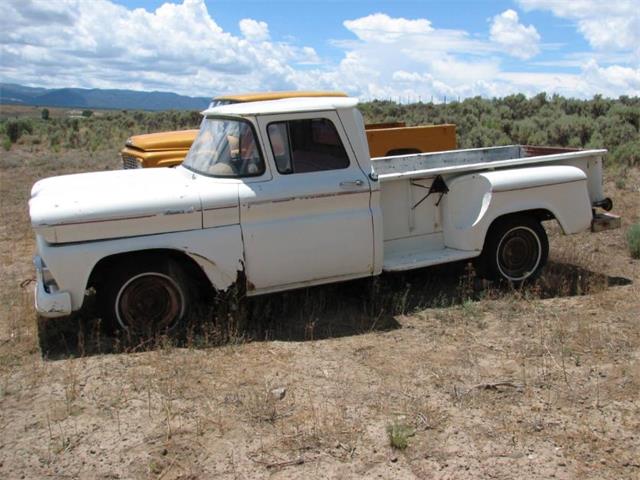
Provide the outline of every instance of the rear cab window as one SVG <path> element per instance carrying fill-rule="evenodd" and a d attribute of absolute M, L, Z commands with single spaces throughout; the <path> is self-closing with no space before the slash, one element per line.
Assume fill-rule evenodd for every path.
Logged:
<path fill-rule="evenodd" d="M 349 158 L 335 126 L 329 119 L 323 118 L 284 121 L 270 123 L 267 128 L 268 135 L 277 170 L 281 174 L 294 174 L 330 170 L 344 169 L 349 167 Z"/>

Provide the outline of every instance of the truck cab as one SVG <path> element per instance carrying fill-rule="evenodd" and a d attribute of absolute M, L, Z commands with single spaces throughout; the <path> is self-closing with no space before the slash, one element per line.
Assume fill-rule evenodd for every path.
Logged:
<path fill-rule="evenodd" d="M 365 125 L 367 140 L 372 157 L 456 149 L 456 134 L 455 125 L 450 124 L 434 125 L 408 126 L 403 122 L 394 122 Z M 125 146 L 120 153 L 124 169 L 175 167 L 183 161 L 198 133 L 197 129 L 183 130 L 135 135 L 128 138 Z M 343 92 L 315 91 L 281 91 L 279 92 L 259 92 L 219 96 L 214 98 L 208 108 L 211 109 L 222 106 L 244 103 L 296 98 L 308 98 L 347 97 Z"/>

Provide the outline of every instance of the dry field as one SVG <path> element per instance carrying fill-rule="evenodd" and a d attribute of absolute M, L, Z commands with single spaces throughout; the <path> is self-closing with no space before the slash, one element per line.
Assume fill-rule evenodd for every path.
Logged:
<path fill-rule="evenodd" d="M 63 118 L 71 116 L 80 116 L 83 110 L 82 108 L 45 107 L 35 106 L 0 104 L 0 118 L 12 119 L 25 118 L 31 119 L 36 118 L 40 118 L 43 108 L 49 109 L 50 118 Z M 104 114 L 104 110 L 96 109 L 91 109 L 93 114 L 100 115 Z"/>
<path fill-rule="evenodd" d="M 523 478 L 640 479 L 640 261 L 630 259 L 623 236 L 630 223 L 640 221 L 640 171 L 631 171 L 625 181 L 606 182 L 617 211 L 625 216 L 622 230 L 564 237 L 550 224 L 551 261 L 539 283 L 518 292 L 477 281 L 467 269 L 438 268 L 272 296 L 246 303 L 247 328 L 219 346 L 219 335 L 200 333 L 181 340 L 160 339 L 153 345 L 132 346 L 107 336 L 86 317 L 38 323 L 32 305 L 31 262 L 34 246 L 25 204 L 33 181 L 57 173 L 119 167 L 115 152 L 52 154 L 15 146 L 0 159 L 0 267 L 0 478 L 174 479 L 243 478 Z"/>

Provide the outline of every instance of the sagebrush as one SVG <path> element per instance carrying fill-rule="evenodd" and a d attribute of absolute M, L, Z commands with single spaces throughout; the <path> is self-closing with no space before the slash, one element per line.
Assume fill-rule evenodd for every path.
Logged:
<path fill-rule="evenodd" d="M 530 98 L 520 94 L 491 99 L 476 97 L 448 103 L 426 103 L 400 104 L 392 101 L 378 100 L 361 103 L 360 107 L 367 123 L 374 123 L 403 121 L 408 125 L 452 123 L 456 125 L 458 148 L 468 148 L 515 144 L 525 144 L 588 148 L 605 148 L 609 150 L 608 162 L 623 167 L 631 167 L 640 164 L 640 98 L 624 96 L 612 100 L 598 95 L 589 100 L 580 100 L 542 93 Z M 0 135 L 14 143 L 37 144 L 55 149 L 84 149 L 92 152 L 103 148 L 120 149 L 128 137 L 134 134 L 197 128 L 201 119 L 199 112 L 187 111 L 143 112 L 139 111 L 70 111 L 67 115 L 42 117 L 40 110 L 35 118 L 19 119 L 0 113 Z"/>
<path fill-rule="evenodd" d="M 627 233 L 627 240 L 629 248 L 630 253 L 633 258 L 640 259 L 640 223 L 632 225 Z"/>

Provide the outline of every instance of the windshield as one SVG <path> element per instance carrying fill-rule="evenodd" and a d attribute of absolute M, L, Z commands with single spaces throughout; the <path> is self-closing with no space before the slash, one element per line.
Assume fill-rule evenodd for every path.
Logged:
<path fill-rule="evenodd" d="M 198 134 L 187 155 L 183 165 L 191 170 L 207 175 L 222 177 L 243 177 L 261 175 L 266 169 L 250 123 L 244 120 L 239 120 L 223 118 L 212 118 L 208 117 L 203 120 Z"/>

